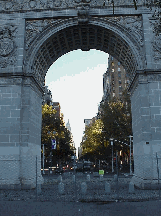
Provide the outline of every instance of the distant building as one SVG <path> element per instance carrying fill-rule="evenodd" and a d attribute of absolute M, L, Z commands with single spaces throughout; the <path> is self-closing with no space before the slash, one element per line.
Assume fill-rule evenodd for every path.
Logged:
<path fill-rule="evenodd" d="M 70 123 L 68 118 L 68 121 L 66 125 L 66 127 L 70 133 L 71 141 L 70 145 L 72 149 L 73 148 L 75 147 L 75 145 L 73 139 L 73 135 L 72 135 Z"/>
<path fill-rule="evenodd" d="M 85 129 L 87 125 L 88 126 L 91 124 L 92 120 L 93 119 L 84 119 L 85 127 Z"/>
<path fill-rule="evenodd" d="M 54 109 L 57 111 L 56 116 L 59 117 L 60 117 L 60 103 L 58 102 L 53 102 L 52 99 L 52 94 L 50 90 L 49 91 L 48 86 L 45 86 L 45 92 L 43 98 L 42 105 L 46 104 L 50 106 L 52 105 L 53 106 L 53 110 Z"/>
<path fill-rule="evenodd" d="M 82 155 L 82 147 L 80 147 L 82 146 L 78 147 L 78 158 L 79 160 Z"/>
<path fill-rule="evenodd" d="M 109 92 L 110 94 L 109 87 L 109 72 L 107 68 L 106 74 L 105 72 L 103 75 L 103 95 L 102 100 L 104 101 L 105 100 L 109 100 Z"/>
<path fill-rule="evenodd" d="M 56 111 L 57 111 L 56 116 L 59 117 L 60 117 L 60 103 L 58 102 L 52 102 L 51 104 Z"/>
<path fill-rule="evenodd" d="M 105 102 L 103 101 L 108 101 L 114 97 L 121 99 L 122 95 L 122 92 L 128 87 L 129 83 L 129 77 L 125 70 L 118 60 L 109 55 L 108 62 L 108 67 L 106 72 L 104 73 L 103 78 L 103 94 L 102 101 L 99 103 L 101 104 Z M 102 111 L 100 105 L 98 108 L 98 112 L 97 117 L 100 118 Z"/>
<path fill-rule="evenodd" d="M 71 127 L 69 122 L 69 118 L 68 121 L 66 125 L 66 127 L 71 133 Z"/>
<path fill-rule="evenodd" d="M 43 98 L 42 104 L 44 105 L 46 102 L 47 105 L 51 105 L 52 101 L 52 96 L 51 92 L 48 88 L 48 86 L 45 86 L 45 92 Z"/>
<path fill-rule="evenodd" d="M 106 98 L 111 98 L 116 97 L 120 99 L 121 99 L 122 95 L 122 92 L 128 87 L 129 83 L 129 77 L 125 70 L 118 60 L 114 58 L 111 56 L 109 56 L 108 63 L 108 69 L 105 76 L 104 83 L 105 95 L 104 97 Z M 108 97 L 107 96 L 108 94 Z"/>

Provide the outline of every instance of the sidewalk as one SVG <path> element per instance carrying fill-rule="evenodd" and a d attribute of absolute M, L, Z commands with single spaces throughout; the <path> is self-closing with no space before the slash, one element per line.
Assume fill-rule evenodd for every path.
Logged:
<path fill-rule="evenodd" d="M 41 187 L 41 193 L 37 195 L 37 200 L 42 202 L 47 201 L 53 202 L 60 201 L 83 201 L 87 202 L 92 201 L 102 201 L 100 202 L 107 201 L 116 201 L 116 200 L 124 202 L 127 201 L 136 201 L 159 200 L 159 190 L 147 190 L 135 189 L 134 193 L 129 193 L 129 184 L 132 176 L 122 177 L 118 178 L 118 184 L 114 181 L 113 176 L 105 175 L 102 181 L 100 181 L 99 177 L 91 177 L 90 181 L 87 181 L 86 175 L 78 174 L 76 176 L 76 184 L 73 180 L 73 175 L 62 176 L 62 182 L 64 185 L 64 193 L 62 194 L 59 193 L 58 187 L 60 180 L 58 179 L 59 175 L 55 178 L 44 176 L 44 183 Z M 19 201 L 23 200 L 25 201 L 36 200 L 36 190 L 35 189 L 31 190 L 23 190 L 19 191 L 13 190 L 0 190 L 0 201 Z M 87 191 L 84 196 L 81 192 L 81 183 L 86 181 L 87 187 Z M 110 194 L 106 193 L 105 186 L 106 182 L 110 183 L 111 189 Z"/>
<path fill-rule="evenodd" d="M 91 203 L 69 202 L 32 202 L 26 201 L 28 202 L 22 201 L 1 201 L 0 204 L 0 216 L 56 216 L 160 216 L 161 214 L 161 202 L 159 201 L 137 202 L 114 202 L 105 204 L 97 203 Z"/>

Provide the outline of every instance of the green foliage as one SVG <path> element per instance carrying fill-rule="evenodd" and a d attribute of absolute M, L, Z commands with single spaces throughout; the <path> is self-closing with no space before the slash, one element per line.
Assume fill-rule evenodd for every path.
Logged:
<path fill-rule="evenodd" d="M 103 122 L 105 134 L 108 140 L 111 138 L 113 138 L 116 140 L 122 141 L 124 142 L 127 138 L 128 136 L 132 134 L 132 123 L 131 106 L 130 97 L 127 92 L 127 90 L 126 89 L 123 93 L 122 101 L 117 98 L 114 98 L 108 102 L 109 101 L 105 101 L 102 105 L 101 103 L 102 114 L 101 118 Z M 118 146 L 118 149 L 120 149 L 120 145 L 118 141 L 115 146 Z"/>
<path fill-rule="evenodd" d="M 63 116 L 62 114 L 60 118 L 56 113 L 57 111 L 51 106 L 50 106 L 46 104 L 44 105 L 42 105 L 42 124 L 41 143 L 44 144 L 45 144 L 45 157 L 48 159 L 51 151 L 51 139 L 56 139 L 57 147 L 57 149 L 56 150 L 52 150 L 52 154 L 56 160 L 69 160 L 70 156 L 74 153 L 73 152 L 70 145 L 71 143 L 71 137 L 70 133 L 66 127 L 65 126 L 63 120 Z"/>
<path fill-rule="evenodd" d="M 109 156 L 111 155 L 111 151 L 110 138 L 114 138 L 112 139 L 117 140 L 119 141 L 114 141 L 114 151 L 117 150 L 123 150 L 123 152 L 128 153 L 128 146 L 120 144 L 122 142 L 129 142 L 129 140 L 128 136 L 133 134 L 132 133 L 132 125 L 131 104 L 130 97 L 127 91 L 128 90 L 125 90 L 122 95 L 122 99 L 120 101 L 118 98 L 114 98 L 109 101 L 106 101 L 100 105 L 102 112 L 100 119 L 95 120 L 92 124 L 86 127 L 82 143 L 83 151 L 82 153 L 83 157 L 87 158 L 91 160 L 100 159 L 105 159 Z"/>
<path fill-rule="evenodd" d="M 110 143 L 105 140 L 104 141 L 104 136 L 102 132 L 104 126 L 102 120 L 100 119 L 96 119 L 91 125 L 86 127 L 85 133 L 84 136 L 84 140 L 82 143 L 83 150 L 82 155 L 84 156 L 88 156 L 91 160 L 95 160 L 96 158 L 100 158 L 104 157 L 104 152 L 107 147 L 108 147 L 109 144 Z"/>

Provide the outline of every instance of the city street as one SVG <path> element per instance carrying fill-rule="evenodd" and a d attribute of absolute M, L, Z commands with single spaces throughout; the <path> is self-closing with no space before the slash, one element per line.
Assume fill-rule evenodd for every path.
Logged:
<path fill-rule="evenodd" d="M 106 204 L 100 203 L 93 203 L 59 202 L 38 202 L 32 201 L 34 202 L 26 201 L 28 202 L 22 201 L 1 201 L 0 204 L 0 216 L 30 216 L 28 215 L 37 216 L 109 216 L 146 216 L 160 216 L 161 214 L 161 203 L 158 199 L 157 201 L 135 202 L 120 202 L 116 203 L 116 202 Z"/>

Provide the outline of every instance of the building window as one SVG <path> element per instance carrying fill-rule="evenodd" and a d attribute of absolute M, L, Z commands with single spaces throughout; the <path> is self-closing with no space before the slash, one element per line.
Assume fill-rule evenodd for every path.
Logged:
<path fill-rule="evenodd" d="M 118 62 L 118 66 L 120 66 L 120 62 Z"/>

